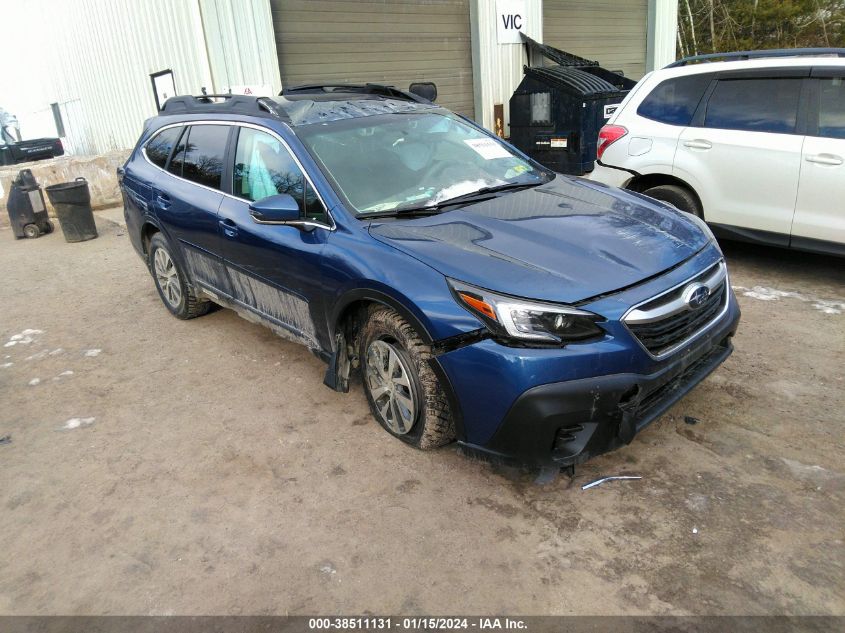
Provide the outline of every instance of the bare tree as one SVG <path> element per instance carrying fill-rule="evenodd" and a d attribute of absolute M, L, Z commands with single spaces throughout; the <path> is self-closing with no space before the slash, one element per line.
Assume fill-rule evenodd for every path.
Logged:
<path fill-rule="evenodd" d="M 692 43 L 692 49 L 693 55 L 698 55 L 698 49 L 695 32 L 695 26 L 689 0 L 685 0 L 685 4 L 686 6 L 689 23 L 691 39 Z"/>

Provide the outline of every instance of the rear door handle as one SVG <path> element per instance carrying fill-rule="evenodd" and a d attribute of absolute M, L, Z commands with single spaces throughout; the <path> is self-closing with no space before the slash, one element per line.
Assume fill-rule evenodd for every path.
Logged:
<path fill-rule="evenodd" d="M 695 139 L 693 140 L 685 141 L 683 146 L 694 149 L 708 150 L 712 148 L 712 143 L 709 141 L 701 139 Z"/>
<path fill-rule="evenodd" d="M 157 207 L 163 210 L 169 209 L 171 203 L 170 197 L 166 194 L 162 192 L 155 192 L 154 196 L 154 200 Z"/>
<path fill-rule="evenodd" d="M 836 166 L 843 164 L 843 158 L 832 154 L 823 153 L 816 155 L 809 155 L 805 157 L 806 161 L 825 165 Z"/>
<path fill-rule="evenodd" d="M 233 238 L 237 237 L 238 231 L 237 225 L 230 219 L 219 220 L 219 224 L 225 236 L 229 238 Z"/>

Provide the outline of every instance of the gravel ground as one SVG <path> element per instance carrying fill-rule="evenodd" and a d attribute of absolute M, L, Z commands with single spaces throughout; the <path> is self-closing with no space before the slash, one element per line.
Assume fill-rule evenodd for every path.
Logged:
<path fill-rule="evenodd" d="M 179 322 L 167 313 L 121 227 L 105 219 L 118 213 L 100 215 L 100 239 L 68 245 L 59 234 L 15 242 L 7 228 L 0 230 L 0 265 L 6 280 L 0 289 L 0 437 L 11 435 L 11 443 L 0 443 L 0 614 L 301 614 L 328 613 L 432 614 L 845 614 L 845 466 L 843 458 L 845 387 L 845 266 L 841 260 L 727 243 L 725 249 L 744 314 L 734 354 L 712 377 L 621 451 L 599 458 L 545 487 L 462 456 L 452 447 L 422 454 L 392 439 L 372 420 L 360 389 L 344 396 L 322 387 L 323 365 L 307 351 L 223 309 L 195 321 Z M 602 474 L 639 474 L 644 478 L 581 491 L 580 485 Z"/>

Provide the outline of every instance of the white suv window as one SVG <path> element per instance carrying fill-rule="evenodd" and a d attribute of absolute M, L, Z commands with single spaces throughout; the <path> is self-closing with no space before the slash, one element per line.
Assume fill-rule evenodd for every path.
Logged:
<path fill-rule="evenodd" d="M 823 137 L 845 139 L 845 79 L 838 77 L 820 79 L 819 120 L 819 128 L 818 135 Z"/>
<path fill-rule="evenodd" d="M 690 124 L 693 115 L 712 77 L 710 74 L 697 74 L 666 80 L 657 85 L 638 107 L 637 114 L 646 118 L 671 125 L 686 126 Z"/>
<path fill-rule="evenodd" d="M 731 79 L 719 81 L 709 99 L 704 120 L 704 127 L 722 129 L 789 134 L 794 133 L 798 115 L 798 107 L 802 81 L 798 78 L 761 78 L 759 79 Z"/>

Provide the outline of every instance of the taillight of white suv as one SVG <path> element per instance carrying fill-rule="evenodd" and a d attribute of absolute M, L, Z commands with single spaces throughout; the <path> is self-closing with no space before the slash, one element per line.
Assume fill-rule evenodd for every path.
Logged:
<path fill-rule="evenodd" d="M 615 142 L 626 135 L 628 131 L 625 127 L 616 125 L 606 125 L 601 128 L 598 136 L 597 149 L 597 159 L 600 160 L 608 147 Z"/>

